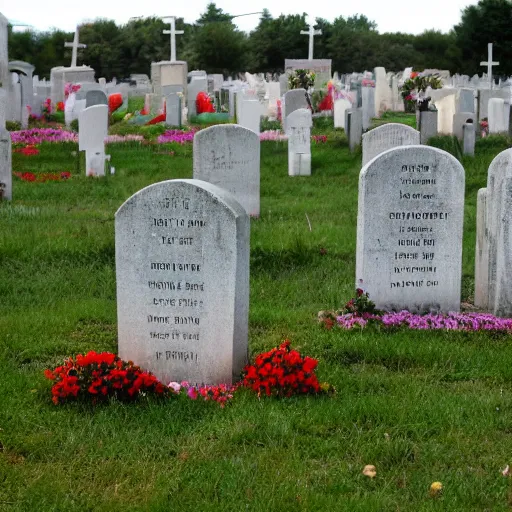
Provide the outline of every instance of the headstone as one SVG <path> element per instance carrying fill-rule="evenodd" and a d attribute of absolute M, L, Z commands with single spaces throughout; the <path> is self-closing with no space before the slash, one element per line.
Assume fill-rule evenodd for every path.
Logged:
<path fill-rule="evenodd" d="M 455 114 L 453 120 L 453 135 L 457 137 L 461 141 L 463 138 L 463 129 L 466 123 L 476 123 L 476 114 L 469 112 L 461 112 Z"/>
<path fill-rule="evenodd" d="M 105 146 L 104 141 L 108 133 L 108 107 L 105 105 L 94 105 L 83 110 L 79 115 L 79 151 L 86 151 L 86 176 L 105 176 L 105 160 L 110 160 L 109 156 L 105 155 Z"/>
<path fill-rule="evenodd" d="M 283 127 L 286 134 L 287 129 L 286 124 L 286 119 L 292 112 L 301 108 L 308 108 L 309 106 L 307 102 L 305 89 L 294 89 L 285 93 L 283 97 L 282 110 Z"/>
<path fill-rule="evenodd" d="M 96 105 L 108 105 L 108 100 L 106 95 L 103 91 L 99 90 L 95 90 L 86 92 L 86 108 Z"/>
<path fill-rule="evenodd" d="M 479 190 L 477 205 L 477 243 L 475 257 L 475 300 L 479 306 L 490 311 L 499 316 L 512 316 L 512 298 L 509 290 L 512 290 L 512 283 L 510 277 L 510 271 L 512 263 L 508 261 L 512 249 L 510 245 L 512 222 L 510 217 L 512 192 L 512 149 L 508 149 L 497 155 L 491 163 L 488 171 L 487 188 Z"/>
<path fill-rule="evenodd" d="M 332 77 L 332 59 L 285 59 L 285 74 L 289 75 L 298 69 L 302 69 L 314 72 L 316 76 L 315 81 L 315 89 L 325 88 L 327 83 Z"/>
<path fill-rule="evenodd" d="M 166 125 L 181 127 L 181 109 L 182 111 L 181 102 L 181 98 L 176 94 L 172 94 L 165 97 L 166 104 Z"/>
<path fill-rule="evenodd" d="M 250 225 L 246 212 L 229 193 L 211 184 L 196 180 L 170 180 L 148 186 L 129 198 L 116 213 L 115 236 L 119 355 L 154 373 L 163 383 L 187 381 L 193 385 L 210 385 L 229 384 L 236 381 L 248 358 L 249 255 Z"/>
<path fill-rule="evenodd" d="M 508 132 L 508 125 L 505 124 L 505 117 L 504 113 L 505 105 L 505 101 L 500 98 L 490 98 L 488 105 L 488 115 L 489 133 L 499 133 Z"/>
<path fill-rule="evenodd" d="M 312 117 L 311 110 L 307 109 L 298 109 L 291 113 L 287 118 L 288 140 L 288 172 L 289 176 L 311 176 L 311 137 Z"/>
<path fill-rule="evenodd" d="M 395 123 L 388 123 L 371 130 L 362 135 L 362 164 L 363 166 L 378 155 L 389 149 L 396 147 L 410 145 L 420 145 L 420 133 L 412 127 L 403 124 Z"/>
<path fill-rule="evenodd" d="M 238 125 L 217 125 L 201 130 L 195 134 L 193 146 L 193 178 L 211 183 L 224 189 L 231 193 L 244 208 L 249 215 L 258 217 L 260 213 L 260 140 L 258 135 L 253 131 Z"/>
<path fill-rule="evenodd" d="M 357 146 L 361 145 L 362 137 L 362 108 L 353 108 L 345 110 L 345 131 L 347 135 L 349 147 L 350 151 L 354 151 Z"/>
<path fill-rule="evenodd" d="M 10 74 L 8 66 L 8 21 L 6 17 L 0 13 L 0 83 L 4 89 L 5 87 L 6 89 Z"/>
<path fill-rule="evenodd" d="M 347 99 L 343 98 L 342 99 L 338 99 L 334 101 L 334 128 L 340 128 L 345 129 L 345 111 L 351 108 L 352 106 L 351 102 Z"/>
<path fill-rule="evenodd" d="M 197 95 L 201 92 L 207 92 L 207 80 L 206 76 L 202 77 L 194 76 L 188 86 L 187 98 L 188 114 L 188 120 L 193 116 L 197 115 L 196 103 Z"/>
<path fill-rule="evenodd" d="M 467 123 L 463 125 L 463 154 L 469 156 L 475 156 L 475 146 L 476 138 L 475 127 L 475 123 Z"/>
<path fill-rule="evenodd" d="M 464 88 L 459 90 L 458 112 L 468 112 L 475 113 L 475 98 L 473 89 L 468 89 Z"/>
<path fill-rule="evenodd" d="M 453 135 L 453 120 L 456 113 L 457 91 L 453 88 L 453 92 L 435 101 L 435 105 L 437 110 L 438 133 L 446 135 Z"/>
<path fill-rule="evenodd" d="M 438 111 L 423 111 L 419 113 L 419 124 L 420 138 L 421 144 L 427 144 L 429 139 L 438 135 Z"/>
<path fill-rule="evenodd" d="M 183 61 L 177 61 L 173 62 L 167 61 L 151 62 L 151 81 L 154 93 L 160 96 L 165 96 L 171 93 L 180 92 L 184 94 L 186 103 L 188 67 L 187 62 Z"/>
<path fill-rule="evenodd" d="M 489 114 L 488 109 L 489 100 L 492 98 L 500 98 L 504 100 L 510 99 L 510 89 L 496 90 L 482 89 L 478 91 L 478 118 L 479 122 L 484 119 L 488 119 Z"/>
<path fill-rule="evenodd" d="M 442 312 L 459 311 L 460 305 L 462 246 L 462 236 L 465 174 L 462 166 L 453 156 L 439 149 L 425 146 L 406 146 L 388 150 L 371 161 L 362 169 L 359 180 L 359 201 L 357 235 L 356 284 L 366 290 L 379 309 L 418 312 L 437 311 Z"/>
<path fill-rule="evenodd" d="M 238 121 L 238 124 L 253 131 L 254 132 L 259 135 L 260 131 L 261 111 L 261 106 L 258 100 L 249 98 L 243 98 L 241 104 L 240 117 Z"/>
<path fill-rule="evenodd" d="M 12 143 L 10 135 L 5 126 L 6 121 L 7 93 L 0 87 L 0 200 L 12 200 Z"/>
<path fill-rule="evenodd" d="M 381 114 L 383 112 L 391 109 L 392 105 L 392 94 L 391 89 L 388 84 L 386 74 L 385 68 L 381 67 L 377 67 L 374 69 L 375 81 L 375 117 L 379 117 Z"/>
<path fill-rule="evenodd" d="M 375 114 L 375 89 L 372 87 L 361 87 L 362 95 L 362 110 L 363 118 L 362 122 L 363 130 L 367 130 L 371 126 L 371 121 Z"/>

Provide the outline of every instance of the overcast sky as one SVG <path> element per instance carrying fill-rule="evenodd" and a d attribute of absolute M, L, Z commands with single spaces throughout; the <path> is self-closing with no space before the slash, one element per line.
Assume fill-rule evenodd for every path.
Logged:
<path fill-rule="evenodd" d="M 403 0 L 359 0 L 355 2 L 333 1 L 325 0 L 316 5 L 317 11 L 313 10 L 311 0 L 284 0 L 269 2 L 262 0 L 218 0 L 215 4 L 228 13 L 234 15 L 260 11 L 267 6 L 274 18 L 282 14 L 300 14 L 305 12 L 314 17 L 320 17 L 331 21 L 338 16 L 346 17 L 361 13 L 377 23 L 379 32 L 402 32 L 418 34 L 427 29 L 435 29 L 446 32 L 459 22 L 461 10 L 468 5 L 476 4 L 478 0 L 428 0 L 424 2 L 407 2 Z M 43 0 L 0 0 L 0 12 L 10 20 L 27 23 L 38 30 L 44 30 L 54 27 L 68 31 L 73 31 L 76 24 L 100 18 L 114 19 L 118 24 L 126 23 L 130 17 L 175 15 L 190 23 L 196 20 L 205 9 L 208 0 L 184 0 L 179 2 L 166 0 L 152 0 L 145 2 L 130 0 L 126 2 L 98 0 Z M 259 14 L 234 20 L 242 30 L 249 31 L 258 24 Z"/>

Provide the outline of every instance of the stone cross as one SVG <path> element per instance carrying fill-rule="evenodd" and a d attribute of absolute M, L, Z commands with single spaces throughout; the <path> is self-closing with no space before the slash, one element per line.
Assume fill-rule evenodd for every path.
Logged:
<path fill-rule="evenodd" d="M 493 88 L 493 84 L 492 67 L 494 66 L 498 66 L 500 62 L 494 62 L 492 61 L 493 55 L 493 45 L 492 43 L 488 43 L 488 61 L 486 62 L 481 62 L 480 65 L 483 66 L 487 66 L 487 73 L 489 82 L 489 86 L 491 90 Z"/>
<path fill-rule="evenodd" d="M 310 24 L 308 30 L 303 30 L 302 29 L 301 34 L 310 36 L 309 37 L 309 49 L 308 60 L 312 60 L 313 58 L 314 36 L 317 35 L 321 35 L 323 31 L 319 30 L 315 30 L 314 28 L 314 24 Z"/>
<path fill-rule="evenodd" d="M 169 19 L 170 26 L 170 30 L 164 30 L 163 33 L 170 36 L 170 61 L 175 63 L 176 59 L 176 40 L 175 36 L 184 34 L 184 31 L 177 31 L 175 23 L 176 21 L 176 16 L 172 16 L 164 19 Z"/>
<path fill-rule="evenodd" d="M 76 67 L 77 65 L 77 50 L 80 49 L 88 47 L 84 44 L 79 43 L 79 28 L 77 25 L 75 32 L 74 39 L 72 43 L 68 42 L 64 43 L 66 48 L 72 47 L 72 54 L 71 67 Z"/>

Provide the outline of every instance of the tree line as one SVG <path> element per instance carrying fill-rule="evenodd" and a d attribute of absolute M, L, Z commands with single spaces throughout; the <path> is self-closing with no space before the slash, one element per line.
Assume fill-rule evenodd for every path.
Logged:
<path fill-rule="evenodd" d="M 322 35 L 315 37 L 314 58 L 332 58 L 332 70 L 344 73 L 368 70 L 380 65 L 391 71 L 398 71 L 410 66 L 417 70 L 435 68 L 471 75 L 485 71 L 479 62 L 487 59 L 487 43 L 494 42 L 494 58 L 501 61 L 496 73 L 504 76 L 512 74 L 512 0 L 480 0 L 478 4 L 464 8 L 460 22 L 447 34 L 432 29 L 417 35 L 402 33 L 378 33 L 377 24 L 361 14 L 346 18 L 338 17 L 332 22 L 317 17 L 315 27 L 322 29 Z M 177 37 L 177 58 L 188 62 L 189 69 L 203 69 L 210 73 L 229 75 L 244 71 L 257 72 L 283 72 L 285 58 L 306 58 L 308 53 L 308 36 L 299 33 L 306 28 L 306 14 L 284 15 L 273 18 L 266 8 L 262 13 L 257 27 L 248 34 L 237 29 L 232 16 L 211 2 L 196 22 L 188 25 L 181 17 L 176 20 L 176 28 L 185 32 Z M 95 70 L 97 77 L 124 79 L 133 73 L 150 74 L 151 62 L 170 59 L 170 38 L 162 32 L 170 27 L 161 18 L 151 18 L 135 19 L 121 26 L 110 20 L 100 19 L 80 26 L 80 42 L 86 44 L 87 48 L 79 51 L 78 65 L 87 64 Z M 14 32 L 9 26 L 9 60 L 22 60 L 32 63 L 40 77 L 49 77 L 51 68 L 70 64 L 72 50 L 64 47 L 64 43 L 73 41 L 73 34 L 59 30 Z"/>

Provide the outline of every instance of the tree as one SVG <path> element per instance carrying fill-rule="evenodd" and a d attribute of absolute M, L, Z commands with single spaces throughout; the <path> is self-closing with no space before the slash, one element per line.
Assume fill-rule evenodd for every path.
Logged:
<path fill-rule="evenodd" d="M 470 74 L 481 73 L 485 71 L 480 65 L 480 61 L 487 61 L 487 43 L 494 43 L 494 58 L 500 62 L 499 72 L 508 75 L 512 74 L 512 32 L 510 28 L 512 20 L 512 0 L 480 0 L 477 5 L 468 6 L 463 10 L 461 22 L 454 27 L 456 44 L 460 51 L 460 63 L 458 70 Z"/>

